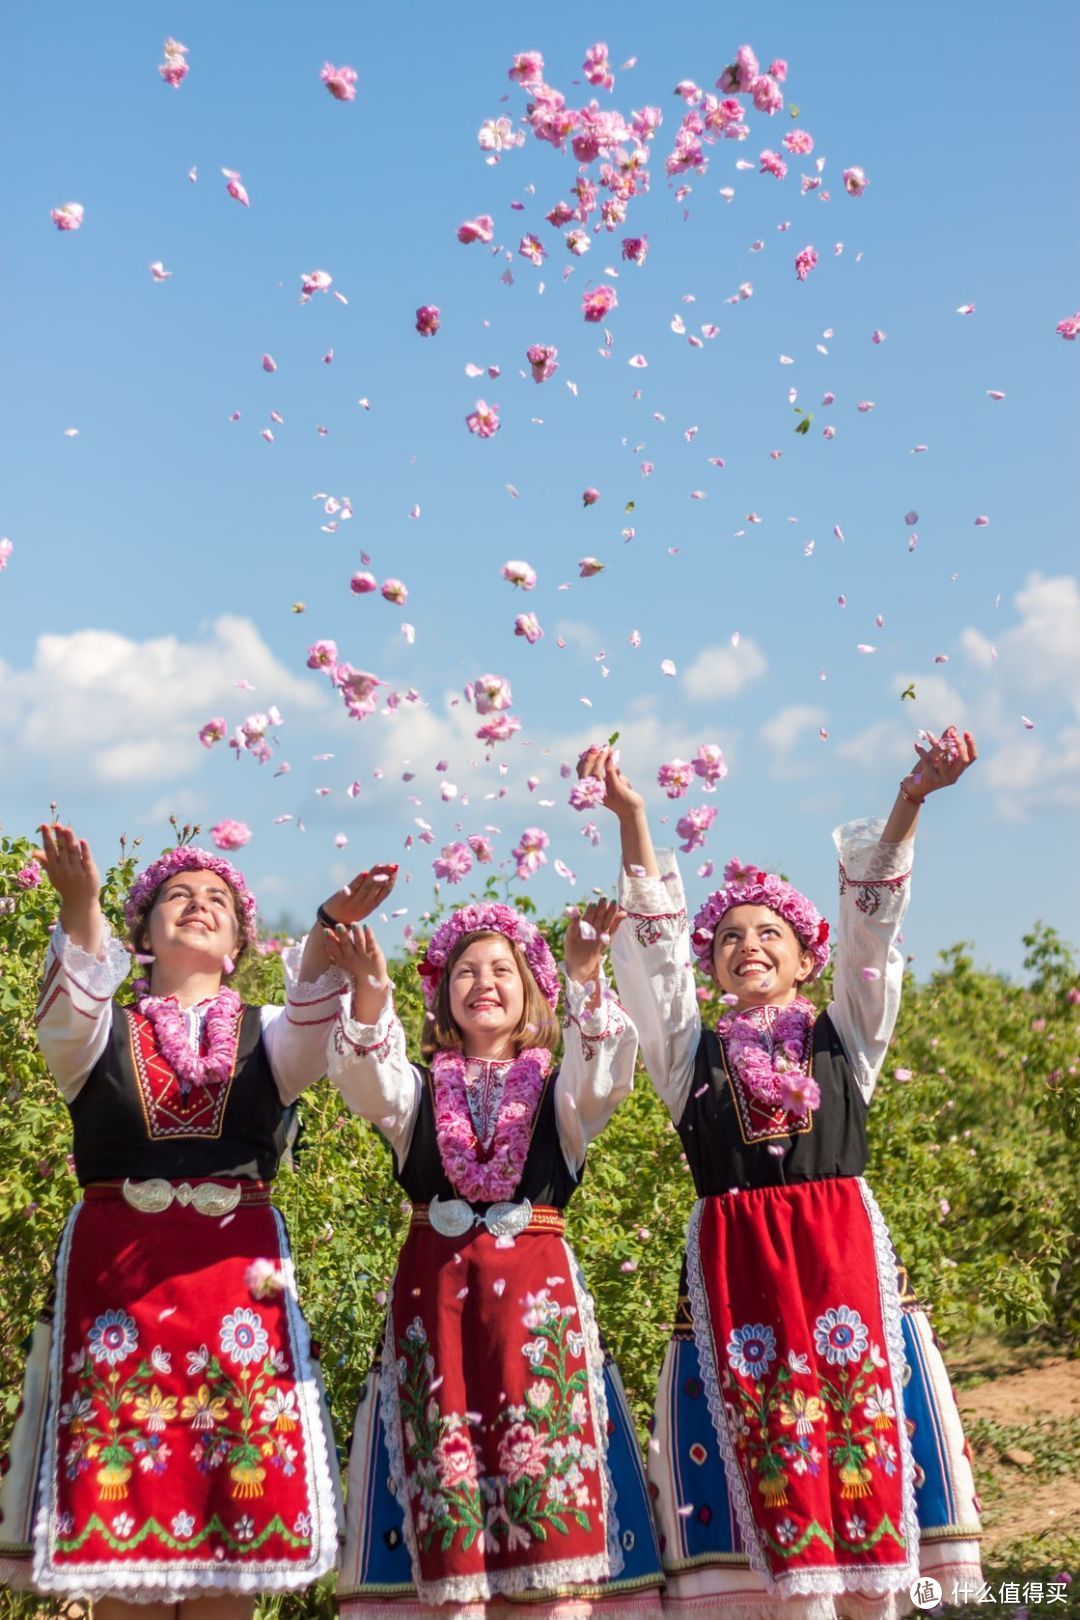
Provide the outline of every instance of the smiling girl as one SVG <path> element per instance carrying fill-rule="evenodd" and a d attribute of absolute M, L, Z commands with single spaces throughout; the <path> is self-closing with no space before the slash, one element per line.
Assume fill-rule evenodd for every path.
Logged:
<path fill-rule="evenodd" d="M 619 987 L 641 1031 L 645 1064 L 678 1130 L 698 1195 L 689 1227 L 679 1320 L 661 1374 L 649 1463 L 672 1613 L 737 1619 L 830 1620 L 835 1616 L 891 1620 L 911 1610 L 909 1588 L 923 1573 L 936 1577 L 952 1601 L 954 1582 L 980 1580 L 978 1510 L 970 1464 L 948 1378 L 924 1314 L 895 1258 L 882 1214 L 864 1178 L 868 1107 L 898 1013 L 904 966 L 897 942 L 907 904 L 915 825 L 927 795 L 953 785 L 976 757 L 975 742 L 951 729 L 922 748 L 886 822 L 851 822 L 833 834 L 840 857 L 841 920 L 830 1005 L 820 1015 L 801 991 L 829 961 L 829 926 L 809 900 L 782 878 L 733 861 L 687 931 L 685 900 L 673 856 L 654 852 L 641 798 L 623 777 L 609 749 L 590 749 L 578 769 L 605 782 L 605 803 L 621 822 L 625 924 L 613 947 Z M 718 989 L 725 1011 L 714 1028 L 702 1026 L 693 959 Z"/>
<path fill-rule="evenodd" d="M 339 1030 L 331 1073 L 353 1111 L 376 1123 L 393 1151 L 395 1176 L 414 1206 L 392 1288 L 383 1347 L 358 1410 L 350 1459 L 347 1539 L 338 1597 L 345 1620 L 371 1620 L 388 1612 L 450 1620 L 501 1620 L 510 1610 L 547 1620 L 611 1613 L 623 1620 L 660 1615 L 660 1569 L 637 1446 L 616 1370 L 600 1346 L 591 1299 L 564 1236 L 563 1212 L 583 1173 L 587 1149 L 632 1087 L 637 1032 L 603 984 L 603 947 L 622 919 L 615 904 L 600 902 L 570 924 L 564 941 L 567 1007 L 563 1064 L 557 1069 L 559 975 L 543 935 L 507 905 L 479 904 L 457 911 L 436 929 L 419 966 L 427 1012 L 420 1066 L 409 1063 L 380 949 L 370 929 L 337 930 L 328 947 L 355 982 L 354 1019 Z"/>
<path fill-rule="evenodd" d="M 177 1611 L 227 1620 L 250 1614 L 256 1593 L 302 1589 L 337 1563 L 339 1513 L 335 1457 L 307 1327 L 298 1304 L 287 1235 L 269 1188 L 286 1146 L 286 1108 L 327 1069 L 329 1033 L 341 1016 L 345 981 L 329 958 L 321 929 L 284 957 L 287 990 L 285 1006 L 246 1006 L 226 982 L 256 940 L 255 901 L 241 873 L 219 856 L 184 844 L 165 853 L 140 875 L 125 901 L 129 946 L 113 938 L 100 907 L 100 877 L 89 847 L 69 826 L 42 827 L 43 863 L 61 902 L 37 1012 L 39 1043 L 72 1117 L 74 1169 L 84 1194 L 65 1226 L 57 1257 L 55 1298 L 36 1328 L 0 1506 L 0 1580 L 64 1598 L 93 1599 L 98 1620 L 175 1620 Z M 320 909 L 320 917 L 353 922 L 374 909 L 385 886 L 366 874 Z M 112 1000 L 130 970 L 129 948 L 150 969 L 127 1002 Z"/>

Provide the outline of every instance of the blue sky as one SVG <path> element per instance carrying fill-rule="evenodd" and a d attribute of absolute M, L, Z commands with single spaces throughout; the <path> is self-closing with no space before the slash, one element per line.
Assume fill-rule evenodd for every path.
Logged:
<path fill-rule="evenodd" d="M 925 811 L 907 945 L 923 973 L 949 942 L 972 938 L 980 961 L 1015 973 L 1036 915 L 1076 940 L 1075 827 L 1080 795 L 1080 593 L 1075 536 L 1076 349 L 1053 330 L 1076 306 L 1077 223 L 1060 178 L 1073 138 L 1061 76 L 1077 27 L 1060 5 L 1027 6 L 1022 27 L 971 3 L 913 8 L 588 5 L 462 12 L 436 7 L 113 4 L 92 20 L 70 3 L 5 13 L 6 229 L 0 530 L 16 547 L 0 582 L 0 815 L 8 832 L 29 830 L 54 798 L 106 857 L 122 830 L 160 848 L 170 811 L 205 824 L 237 816 L 254 830 L 242 860 L 268 914 L 303 918 L 335 883 L 377 858 L 403 861 L 388 944 L 432 902 L 431 858 L 447 840 L 489 827 L 501 861 L 526 825 L 543 825 L 576 884 L 545 871 L 529 890 L 548 909 L 613 878 L 614 821 L 593 851 L 558 770 L 586 740 L 620 729 L 628 769 L 649 792 L 657 837 L 699 794 L 671 806 L 654 783 L 660 762 L 718 741 L 730 765 L 704 856 L 780 866 L 833 910 L 832 825 L 887 810 L 918 726 L 969 725 L 980 739 L 980 766 Z M 475 139 L 483 119 L 525 110 L 506 68 L 532 47 L 569 102 L 662 107 L 648 194 L 632 200 L 627 225 L 575 260 L 543 216 L 574 182 L 575 160 L 533 139 L 488 167 Z M 706 147 L 710 167 L 680 202 L 662 166 L 685 108 L 671 88 L 686 77 L 708 89 L 742 42 L 791 64 L 785 92 L 817 144 L 781 181 L 734 166 L 778 145 L 792 118 L 750 115 L 750 140 Z M 304 658 L 318 637 L 333 637 L 344 659 L 423 699 L 357 725 Z M 198 725 L 276 704 L 284 716 L 270 767 L 198 746 Z M 509 677 L 523 731 L 486 762 L 462 688 L 487 670 Z M 348 592 L 361 549 L 411 591 L 405 609 Z M 611 354 L 579 313 L 583 288 L 600 280 L 618 287 Z M 189 45 L 190 75 L 175 93 L 156 74 L 167 33 Z M 614 93 L 583 85 L 583 53 L 598 38 L 610 45 Z M 318 83 L 324 60 L 358 69 L 358 100 L 340 105 Z M 486 211 L 508 256 L 456 242 L 457 224 Z M 522 372 L 530 342 L 557 344 L 560 372 L 539 388 Z M 463 424 L 478 397 L 500 404 L 501 432 L 481 442 Z M 349 300 L 298 301 L 301 273 L 318 267 Z M 499 578 L 505 559 L 531 561 L 540 583 L 528 597 Z M 59 235 L 48 210 L 72 199 L 87 209 L 82 231 Z M 319 492 L 352 499 L 354 518 L 328 534 Z M 539 271 L 515 252 L 523 231 L 537 232 L 551 255 Z M 416 306 L 439 304 L 443 330 L 424 340 L 412 328 Z M 521 611 L 536 611 L 546 636 L 532 648 L 511 632 Z M 646 266 L 620 264 L 622 235 L 649 235 Z M 857 163 L 871 179 L 858 201 L 843 195 L 840 170 Z M 830 202 L 798 190 L 821 155 Z M 221 167 L 241 171 L 251 208 L 227 197 Z M 791 261 L 810 242 L 821 262 L 800 286 Z M 698 350 L 670 327 L 720 327 Z M 693 899 L 705 892 L 697 855 L 683 859 Z M 798 438 L 788 389 L 815 419 Z M 401 848 L 422 817 L 437 843 Z M 577 578 L 585 555 L 607 564 L 596 579 Z M 470 381 L 467 363 L 502 370 Z"/>

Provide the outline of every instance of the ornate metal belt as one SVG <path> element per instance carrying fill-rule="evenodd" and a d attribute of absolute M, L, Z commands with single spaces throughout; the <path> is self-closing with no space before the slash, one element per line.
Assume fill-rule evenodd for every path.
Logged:
<path fill-rule="evenodd" d="M 434 1197 L 427 1206 L 420 1205 L 413 1210 L 412 1221 L 417 1226 L 429 1225 L 444 1237 L 461 1237 L 475 1227 L 484 1227 L 493 1237 L 514 1239 L 528 1229 L 562 1232 L 564 1227 L 563 1213 L 548 1206 L 534 1206 L 527 1198 L 517 1202 L 497 1202 L 481 1214 L 465 1200 Z"/>
<path fill-rule="evenodd" d="M 192 1206 L 199 1214 L 219 1217 L 231 1213 L 242 1201 L 244 1189 L 240 1185 L 226 1186 L 212 1182 L 200 1182 L 194 1185 L 184 1181 L 176 1186 L 162 1177 L 136 1182 L 129 1178 L 124 1181 L 121 1190 L 123 1198 L 130 1206 L 143 1213 L 161 1213 L 175 1202 L 184 1207 Z"/>

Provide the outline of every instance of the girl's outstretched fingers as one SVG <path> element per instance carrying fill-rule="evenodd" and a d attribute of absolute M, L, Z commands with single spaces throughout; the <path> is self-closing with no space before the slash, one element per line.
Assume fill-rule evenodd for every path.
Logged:
<path fill-rule="evenodd" d="M 361 872 L 346 886 L 324 902 L 322 910 L 335 921 L 350 925 L 356 923 L 368 916 L 384 903 L 393 889 L 399 869 L 397 863 L 383 863 Z"/>

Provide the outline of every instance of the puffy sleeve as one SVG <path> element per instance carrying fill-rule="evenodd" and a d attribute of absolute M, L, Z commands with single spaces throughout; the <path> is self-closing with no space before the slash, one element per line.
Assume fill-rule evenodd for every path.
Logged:
<path fill-rule="evenodd" d="M 908 905 L 914 842 L 882 843 L 883 820 L 859 820 L 842 825 L 832 833 L 839 858 L 840 915 L 834 962 L 833 1002 L 828 1010 L 865 1098 L 870 1101 L 895 1025 L 901 997 L 904 961 L 897 942 Z"/>
<path fill-rule="evenodd" d="M 95 956 L 74 945 L 57 922 L 51 938 L 35 1019 L 39 1045 L 65 1102 L 72 1102 L 106 1046 L 111 1026 L 113 997 L 129 972 L 131 958 L 123 946 L 107 927 L 99 954 Z"/>
<path fill-rule="evenodd" d="M 267 1006 L 262 1009 L 263 1032 L 271 1068 L 282 1102 L 287 1105 L 327 1072 L 331 1033 L 346 1009 L 348 981 L 339 968 L 332 966 L 313 983 L 302 982 L 298 976 L 303 947 L 303 942 L 282 952 L 286 986 L 285 1006 Z"/>
<path fill-rule="evenodd" d="M 583 1165 L 588 1147 L 609 1122 L 615 1110 L 632 1089 L 638 1042 L 637 1032 L 625 1010 L 610 991 L 601 970 L 600 977 L 601 1000 L 596 1008 L 588 1008 L 589 988 L 567 978 L 563 1060 L 555 1084 L 555 1108 L 560 1141 L 566 1162 L 576 1176 Z"/>
<path fill-rule="evenodd" d="M 619 902 L 628 915 L 612 939 L 612 958 L 621 999 L 637 1028 L 646 1070 L 675 1123 L 681 1118 L 691 1086 L 701 1026 L 692 961 L 684 893 L 673 851 L 657 851 L 660 878 L 636 877 L 623 871 L 620 875 Z"/>
<path fill-rule="evenodd" d="M 336 1023 L 331 1040 L 329 1076 L 342 1095 L 350 1111 L 376 1125 L 394 1151 L 399 1169 L 407 1156 L 419 1110 L 422 1088 L 421 1076 L 407 1058 L 404 1030 L 394 1008 L 392 987 L 388 986 L 384 1005 L 374 1026 L 361 1025 L 346 1014 Z"/>

